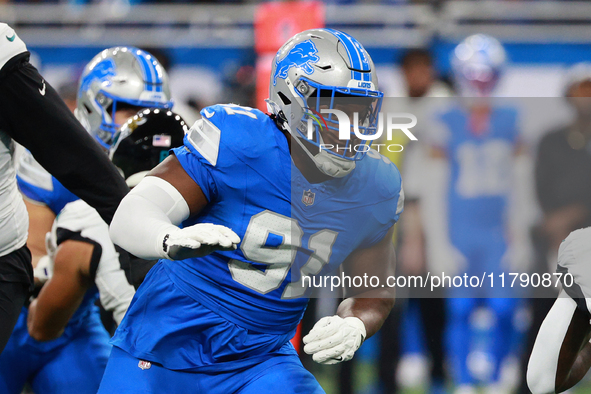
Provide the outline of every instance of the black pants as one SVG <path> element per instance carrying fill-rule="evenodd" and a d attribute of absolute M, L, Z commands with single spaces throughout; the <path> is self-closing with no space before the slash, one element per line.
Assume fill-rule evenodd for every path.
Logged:
<path fill-rule="evenodd" d="M 33 276 L 30 250 L 25 246 L 7 255 L 0 257 L 0 353 L 1 353 L 9 339 L 23 306 L 28 299 L 33 283 Z"/>

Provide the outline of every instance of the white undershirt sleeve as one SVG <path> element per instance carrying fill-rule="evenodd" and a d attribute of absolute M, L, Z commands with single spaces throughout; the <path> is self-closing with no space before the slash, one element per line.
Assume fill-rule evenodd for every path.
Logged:
<path fill-rule="evenodd" d="M 110 236 L 114 243 L 138 257 L 152 260 L 166 257 L 163 248 L 164 237 L 171 232 L 179 230 L 178 225 L 188 218 L 190 213 L 187 202 L 176 188 L 166 181 L 160 178 L 152 176 L 147 176 L 122 200 L 116 212 L 110 227 Z"/>

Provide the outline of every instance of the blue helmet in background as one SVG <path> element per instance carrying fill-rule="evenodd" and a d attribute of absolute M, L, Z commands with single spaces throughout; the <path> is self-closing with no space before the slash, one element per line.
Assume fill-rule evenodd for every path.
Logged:
<path fill-rule="evenodd" d="M 78 90 L 76 116 L 89 133 L 94 136 L 103 147 L 108 148 L 112 144 L 113 136 L 122 125 L 114 123 L 114 115 L 116 111 L 124 106 L 142 108 L 157 108 L 170 109 L 173 105 L 171 97 L 167 73 L 155 57 L 147 52 L 137 48 L 121 46 L 106 49 L 94 57 L 85 68 L 80 78 Z"/>
<path fill-rule="evenodd" d="M 451 63 L 461 96 L 473 96 L 478 97 L 489 96 L 496 87 L 506 63 L 507 56 L 505 50 L 500 42 L 496 39 L 490 36 L 483 34 L 477 34 L 468 37 L 461 42 L 454 50 L 451 57 Z"/>

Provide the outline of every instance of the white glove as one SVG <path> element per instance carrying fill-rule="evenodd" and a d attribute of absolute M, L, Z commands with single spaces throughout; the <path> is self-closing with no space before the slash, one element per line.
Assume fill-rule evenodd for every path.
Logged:
<path fill-rule="evenodd" d="M 57 245 L 53 237 L 51 232 L 47 232 L 45 236 L 45 244 L 46 250 L 48 254 L 40 258 L 33 272 L 35 278 L 42 284 L 46 283 L 52 277 L 54 269 L 54 260 L 57 253 Z"/>
<path fill-rule="evenodd" d="M 41 257 L 38 262 L 33 272 L 34 276 L 41 284 L 45 284 L 53 275 L 54 263 L 53 259 L 50 256 L 46 255 Z"/>
<path fill-rule="evenodd" d="M 47 232 L 45 235 L 45 245 L 47 254 L 52 261 L 54 261 L 57 253 L 58 246 L 56 237 L 53 236 L 53 230 L 52 228 L 52 232 Z"/>
<path fill-rule="evenodd" d="M 364 324 L 359 318 L 353 317 L 343 318 L 336 316 L 324 317 L 318 321 L 308 335 L 303 338 L 305 352 L 312 355 L 313 360 L 321 364 L 329 365 L 350 360 L 366 338 L 366 330 Z"/>
<path fill-rule="evenodd" d="M 202 257 L 216 251 L 231 251 L 236 249 L 241 240 L 238 235 L 228 228 L 224 226 L 207 223 L 201 223 L 181 229 L 177 229 L 165 235 L 163 239 L 163 246 L 161 256 L 166 259 L 175 260 L 182 260 L 195 257 Z"/>

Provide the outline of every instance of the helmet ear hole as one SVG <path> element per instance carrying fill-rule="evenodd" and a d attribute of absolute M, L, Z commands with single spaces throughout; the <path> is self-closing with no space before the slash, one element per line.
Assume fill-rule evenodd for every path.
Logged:
<path fill-rule="evenodd" d="M 91 108 L 85 103 L 83 104 L 85 105 L 83 105 L 87 113 L 90 114 L 93 112 Z"/>
<path fill-rule="evenodd" d="M 282 92 L 279 92 L 277 93 L 279 97 L 283 103 L 283 105 L 289 105 L 291 104 L 291 100 Z"/>

